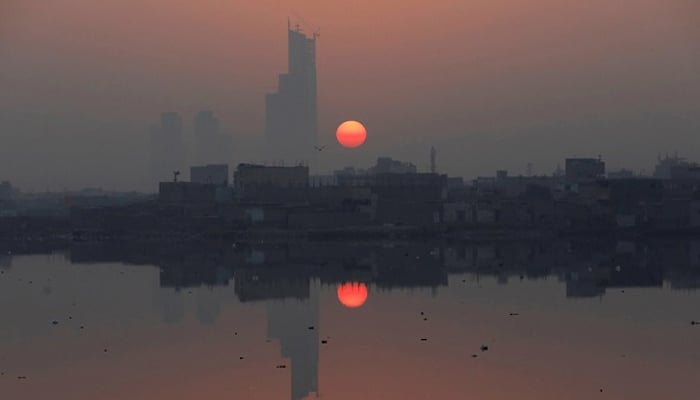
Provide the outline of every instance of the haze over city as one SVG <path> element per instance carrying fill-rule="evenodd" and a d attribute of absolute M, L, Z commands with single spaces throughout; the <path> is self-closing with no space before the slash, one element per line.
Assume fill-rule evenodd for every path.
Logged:
<path fill-rule="evenodd" d="M 321 37 L 317 40 L 319 143 L 329 146 L 311 173 L 327 173 L 345 165 L 368 166 L 381 154 L 410 161 L 427 171 L 430 146 L 437 147 L 439 172 L 470 178 L 502 168 L 521 174 L 531 162 L 535 173 L 550 173 L 566 156 L 604 157 L 610 169 L 623 167 L 650 172 L 659 153 L 679 151 L 690 159 L 700 157 L 700 51 L 698 47 L 700 6 L 693 0 L 595 0 L 584 2 L 568 0 L 502 1 L 485 0 L 393 1 L 267 1 L 61 0 L 10 0 L 0 4 L 0 137 L 0 171 L 18 187 L 32 191 L 72 189 L 88 186 L 120 190 L 156 191 L 145 171 L 149 168 L 148 131 L 165 110 L 183 114 L 187 145 L 191 154 L 192 120 L 199 110 L 213 110 L 225 131 L 232 133 L 231 163 L 270 161 L 261 142 L 265 129 L 265 95 L 277 89 L 277 76 L 286 69 L 286 24 L 289 16 L 308 34 L 320 28 Z M 363 120 L 370 134 L 361 150 L 343 150 L 334 142 L 335 127 L 346 119 Z"/>

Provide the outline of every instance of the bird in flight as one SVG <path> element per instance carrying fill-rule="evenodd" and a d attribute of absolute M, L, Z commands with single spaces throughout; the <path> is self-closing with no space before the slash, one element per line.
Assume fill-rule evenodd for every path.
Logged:
<path fill-rule="evenodd" d="M 315 149 L 320 152 L 321 151 L 325 149 L 327 147 L 324 145 L 322 146 L 314 146 Z"/>

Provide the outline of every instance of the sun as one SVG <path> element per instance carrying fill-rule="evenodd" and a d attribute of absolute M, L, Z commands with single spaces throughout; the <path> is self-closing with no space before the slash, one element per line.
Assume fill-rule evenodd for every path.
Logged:
<path fill-rule="evenodd" d="M 366 302 L 368 295 L 368 290 L 365 283 L 347 282 L 338 287 L 337 292 L 338 299 L 345 307 L 352 308 L 359 308 Z"/>
<path fill-rule="evenodd" d="M 356 148 L 361 146 L 365 142 L 367 135 L 367 131 L 363 124 L 357 121 L 351 120 L 342 123 L 337 129 L 336 134 L 337 141 L 344 147 L 349 148 Z"/>

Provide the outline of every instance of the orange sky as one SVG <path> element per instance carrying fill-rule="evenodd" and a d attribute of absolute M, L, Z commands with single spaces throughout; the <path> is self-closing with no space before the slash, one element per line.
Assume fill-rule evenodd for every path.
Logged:
<path fill-rule="evenodd" d="M 700 90 L 699 7 L 693 0 L 471 0 L 240 1 L 226 0 L 5 0 L 0 7 L 0 75 L 0 105 L 0 129 L 6 132 L 21 132 L 12 124 L 17 114 L 36 113 L 62 120 L 88 120 L 146 126 L 163 110 L 181 111 L 188 121 L 196 110 L 209 108 L 221 115 L 223 124 L 244 139 L 263 132 L 264 94 L 275 89 L 277 75 L 286 68 L 286 16 L 300 16 L 321 28 L 318 55 L 321 142 L 333 142 L 336 124 L 347 119 L 362 120 L 370 133 L 365 153 L 338 154 L 338 163 L 368 164 L 379 154 L 389 154 L 425 165 L 430 142 L 438 146 L 440 165 L 449 173 L 471 176 L 504 167 L 521 173 L 526 162 L 535 161 L 537 172 L 550 172 L 562 157 L 604 154 L 615 163 L 648 168 L 655 153 L 698 146 Z M 66 164 L 49 160 L 58 171 L 63 169 L 84 184 L 100 177 L 83 175 Z M 3 156 L 28 152 L 30 143 L 18 139 L 7 142 L 13 149 Z M 16 179 L 30 186 L 41 186 L 41 174 L 30 172 Z M 455 150 L 478 146 L 483 150 L 467 160 Z M 69 136 L 60 130 L 45 138 L 59 146 Z M 87 152 L 101 144 L 84 131 Z M 649 146 L 628 152 L 629 141 L 641 140 Z M 102 155 L 99 159 L 117 163 L 123 153 Z M 0 167 L 24 167 L 22 160 L 5 161 Z M 142 132 L 131 132 L 126 137 L 133 142 Z M 66 148 L 63 154 L 74 156 L 80 151 Z M 112 177 L 118 186 L 130 182 Z M 505 151 L 514 145 L 521 153 Z M 123 149 L 138 148 L 136 141 Z"/>

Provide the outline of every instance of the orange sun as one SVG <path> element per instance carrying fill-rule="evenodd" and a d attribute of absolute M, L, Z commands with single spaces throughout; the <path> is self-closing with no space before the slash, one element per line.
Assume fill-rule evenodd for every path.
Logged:
<path fill-rule="evenodd" d="M 348 282 L 338 286 L 337 292 L 338 300 L 345 306 L 349 308 L 357 308 L 362 306 L 366 302 L 368 295 L 368 290 L 366 284 L 354 282 Z"/>
<path fill-rule="evenodd" d="M 336 132 L 336 136 L 339 143 L 346 148 L 355 148 L 361 146 L 365 141 L 367 136 L 367 132 L 363 124 L 357 121 L 346 121 L 339 126 Z"/>

